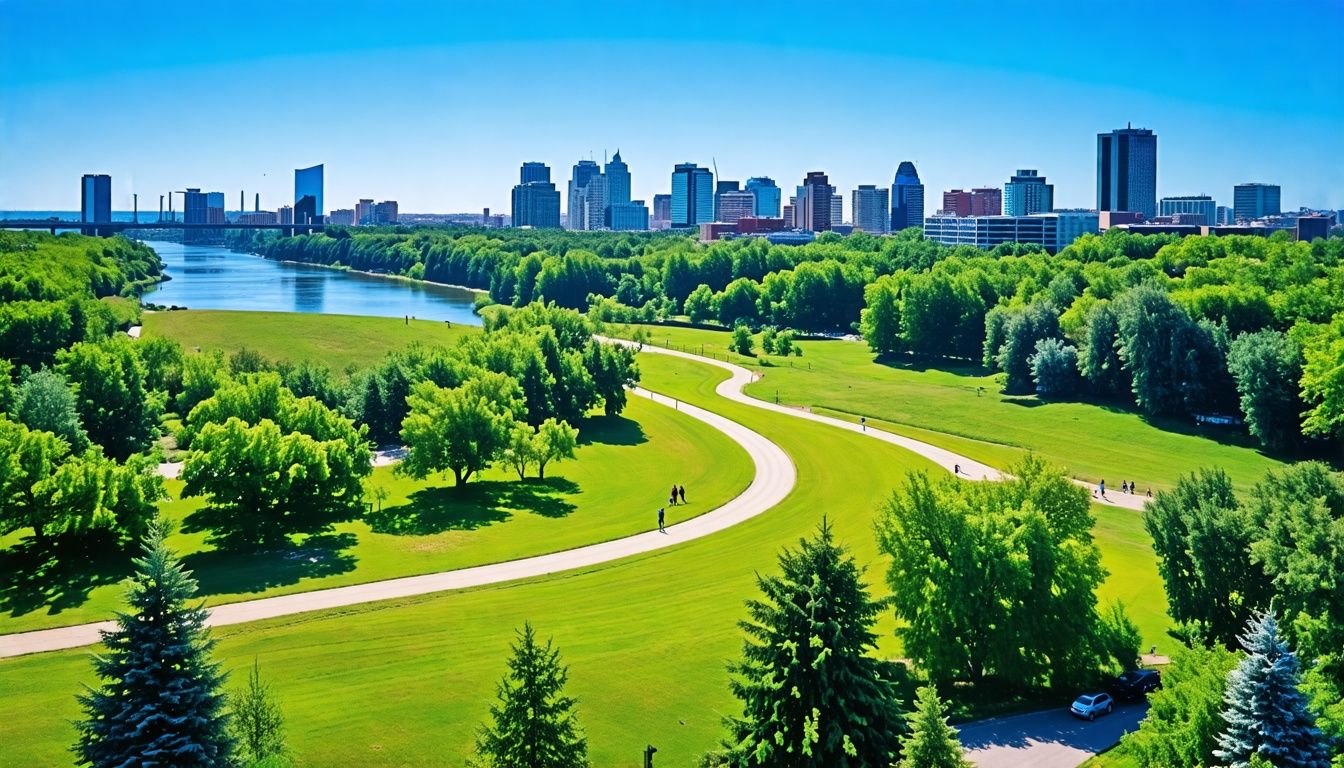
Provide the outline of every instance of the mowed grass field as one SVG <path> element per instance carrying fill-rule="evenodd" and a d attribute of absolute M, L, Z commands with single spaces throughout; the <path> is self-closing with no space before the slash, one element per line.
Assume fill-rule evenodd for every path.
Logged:
<path fill-rule="evenodd" d="M 189 351 L 199 348 L 203 352 L 219 351 L 228 354 L 244 348 L 252 350 L 271 360 L 308 361 L 320 362 L 339 374 L 353 366 L 360 367 L 378 364 L 388 352 L 415 342 L 434 345 L 451 345 L 464 336 L 481 332 L 481 327 L 420 320 L 340 315 L 209 310 L 189 310 L 166 312 L 145 312 L 142 319 L 142 336 L 162 336 L 176 341 Z"/>
<path fill-rule="evenodd" d="M 1076 402 L 1045 402 L 1033 396 L 1003 396 L 998 379 L 975 367 L 934 367 L 912 362 L 881 364 L 862 341 L 824 340 L 798 342 L 802 357 L 759 356 L 748 358 L 728 351 L 729 333 L 721 331 L 645 325 L 653 343 L 709 354 L 763 371 L 762 378 L 746 388 L 748 394 L 761 399 L 812 408 L 818 412 L 855 420 L 864 415 L 870 424 L 952 450 L 1002 468 L 1029 450 L 1065 468 L 1072 476 L 1094 483 L 1104 478 L 1109 488 L 1118 489 L 1123 481 L 1134 481 L 1141 491 L 1171 488 L 1179 476 L 1210 465 L 1224 468 L 1240 489 L 1248 489 L 1269 470 L 1283 465 L 1279 459 L 1263 454 L 1249 438 L 1221 428 L 1200 429 L 1184 421 L 1147 419 L 1135 412 L 1110 405 Z M 629 337 L 638 326 L 610 325 L 607 333 Z"/>
<path fill-rule="evenodd" d="M 877 508 L 909 471 L 940 471 L 929 462 L 892 446 L 858 435 L 724 401 L 711 393 L 725 373 L 695 362 L 642 355 L 640 361 L 648 387 L 717 411 L 760 432 L 786 449 L 798 468 L 798 487 L 779 507 L 719 534 L 674 548 L 579 571 L 498 586 L 291 617 L 218 630 L 217 656 L 233 671 L 235 687 L 255 658 L 275 687 L 286 714 L 291 747 L 300 765 L 461 765 L 471 750 L 476 726 L 486 715 L 515 629 L 529 619 L 562 650 L 595 766 L 637 766 L 645 743 L 657 746 L 659 765 L 688 766 L 722 737 L 721 717 L 735 711 L 725 665 L 739 655 L 744 600 L 756 596 L 755 573 L 775 571 L 778 550 L 811 533 L 825 515 L 862 565 L 875 594 L 885 594 L 885 564 L 876 549 L 872 526 Z M 68 651 L 0 661 L 0 723 L 25 737 L 14 742 L 14 764 L 67 764 L 80 685 L 93 682 L 86 651 Z M 900 657 L 890 614 L 879 621 L 880 654 Z M 1104 562 L 1114 571 L 1115 562 L 1108 548 Z"/>

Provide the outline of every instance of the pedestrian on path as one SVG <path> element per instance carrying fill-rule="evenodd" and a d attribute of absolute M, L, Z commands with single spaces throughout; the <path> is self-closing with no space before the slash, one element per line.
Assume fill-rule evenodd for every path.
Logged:
<path fill-rule="evenodd" d="M 680 498 L 681 503 L 684 504 L 686 503 L 684 486 L 679 486 L 678 490 L 678 494 Z"/>
<path fill-rule="evenodd" d="M 674 484 L 671 488 L 669 499 L 669 505 L 674 507 L 677 503 L 677 493 L 678 487 Z"/>
<path fill-rule="evenodd" d="M 1098 483 L 1098 491 L 1101 498 L 1106 498 L 1105 483 L 1104 478 Z"/>
<path fill-rule="evenodd" d="M 664 525 L 665 519 L 665 511 L 663 507 L 658 510 L 658 530 L 665 533 L 665 529 Z"/>
<path fill-rule="evenodd" d="M 958 464 L 954 464 L 954 475 L 959 475 L 961 474 L 960 465 Z"/>
<path fill-rule="evenodd" d="M 866 417 L 861 416 L 860 420 L 861 430 L 866 432 Z"/>

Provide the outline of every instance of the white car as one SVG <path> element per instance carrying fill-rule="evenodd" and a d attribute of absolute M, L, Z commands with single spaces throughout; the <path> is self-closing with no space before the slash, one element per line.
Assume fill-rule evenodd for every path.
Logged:
<path fill-rule="evenodd" d="M 1085 694 L 1078 697 L 1071 705 L 1070 712 L 1077 717 L 1084 718 L 1090 721 L 1095 720 L 1099 714 L 1110 714 L 1114 707 L 1114 700 L 1108 693 L 1098 693 L 1096 694 Z"/>

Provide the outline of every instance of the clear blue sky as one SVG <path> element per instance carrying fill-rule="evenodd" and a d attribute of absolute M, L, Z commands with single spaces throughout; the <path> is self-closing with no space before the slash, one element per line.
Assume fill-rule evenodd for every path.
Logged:
<path fill-rule="evenodd" d="M 562 189 L 575 161 L 619 148 L 631 168 L 636 198 L 667 191 L 673 163 L 717 161 L 723 179 L 769 174 L 788 190 L 809 170 L 825 170 L 844 195 L 859 183 L 889 184 L 900 160 L 915 160 L 934 210 L 945 188 L 1002 185 L 1015 168 L 1037 168 L 1055 184 L 1057 206 L 1095 205 L 1095 133 L 1134 122 L 1159 134 L 1159 195 L 1207 193 L 1226 204 L 1237 181 L 1281 183 L 1284 205 L 1344 207 L 1344 0 L 1121 2 L 777 2 L 306 2 L 237 0 L 211 3 L 0 0 L 0 209 L 76 209 L 82 172 L 112 173 L 115 209 L 129 208 L 132 191 L 148 211 L 164 191 L 191 186 L 224 191 L 231 208 L 241 188 L 271 209 L 292 199 L 292 169 L 326 163 L 326 208 L 352 207 L 358 197 L 399 199 L 403 212 L 506 210 L 521 161 L 544 160 Z"/>

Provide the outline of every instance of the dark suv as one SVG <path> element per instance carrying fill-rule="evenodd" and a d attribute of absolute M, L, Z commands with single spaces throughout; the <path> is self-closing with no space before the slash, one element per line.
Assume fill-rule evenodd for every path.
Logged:
<path fill-rule="evenodd" d="M 1109 688 L 1110 693 L 1118 700 L 1130 700 L 1139 698 L 1161 687 L 1161 678 L 1159 670 L 1149 669 L 1139 669 L 1125 672 L 1113 681 Z"/>

